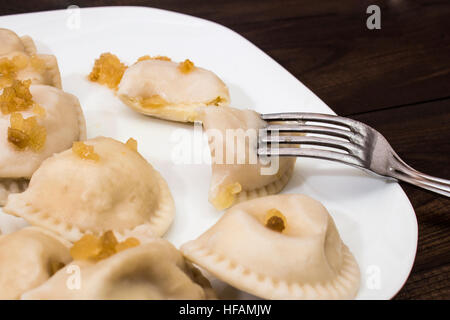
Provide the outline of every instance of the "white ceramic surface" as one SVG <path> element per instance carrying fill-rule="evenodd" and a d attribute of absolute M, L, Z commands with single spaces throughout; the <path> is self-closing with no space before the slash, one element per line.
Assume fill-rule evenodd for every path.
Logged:
<path fill-rule="evenodd" d="M 174 196 L 177 210 L 175 222 L 165 237 L 177 246 L 198 236 L 218 219 L 221 213 L 214 210 L 207 200 L 210 172 L 208 163 L 174 164 L 174 150 L 180 147 L 180 132 L 192 137 L 191 142 L 205 143 L 201 137 L 193 133 L 192 126 L 154 119 L 135 113 L 121 103 L 110 90 L 86 80 L 95 59 L 103 52 L 115 52 L 124 62 L 131 63 L 144 54 L 167 55 L 177 62 L 189 58 L 198 65 L 214 71 L 229 85 L 233 107 L 252 108 L 260 112 L 301 111 L 332 113 L 331 109 L 293 76 L 263 52 L 238 34 L 220 25 L 194 17 L 161 10 L 137 7 L 112 7 L 104 8 L 74 9 L 0 17 L 0 27 L 12 29 L 20 35 L 28 34 L 35 39 L 39 52 L 55 54 L 58 58 L 64 89 L 79 98 L 87 119 L 89 137 L 104 135 L 125 141 L 131 136 L 139 141 L 139 151 L 166 177 Z M 361 269 L 361 286 L 357 299 L 388 299 L 395 295 L 405 282 L 413 265 L 417 243 L 417 222 L 413 208 L 399 185 L 376 178 L 356 169 L 320 160 L 298 159 L 294 177 L 283 192 L 288 193 L 304 193 L 318 199 L 326 206 L 333 217 L 344 241 L 355 255 Z M 6 234 L 24 225 L 23 220 L 5 215 L 0 208 L 0 229 Z M 222 297 L 237 298 L 250 297 L 215 280 L 214 284 Z M 185 139 L 183 147 L 189 148 Z M 205 159 L 209 153 L 205 147 Z"/>

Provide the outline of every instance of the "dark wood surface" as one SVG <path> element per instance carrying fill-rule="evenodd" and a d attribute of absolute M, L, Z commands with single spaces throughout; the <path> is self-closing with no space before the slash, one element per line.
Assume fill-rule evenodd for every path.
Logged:
<path fill-rule="evenodd" d="M 299 79 L 339 114 L 360 120 L 376 128 L 383 133 L 403 159 L 418 170 L 450 180 L 450 0 L 402 0 L 380 1 L 345 0 L 265 1 L 230 0 L 210 1 L 201 0 L 117 1 L 98 0 L 76 1 L 41 0 L 37 1 L 3 1 L 0 7 L 0 15 L 66 8 L 69 4 L 76 4 L 81 7 L 115 5 L 134 5 L 155 7 L 190 14 L 220 23 L 238 32 L 265 51 Z M 450 200 L 408 185 L 401 184 L 415 208 L 419 224 L 419 241 L 415 265 L 407 282 L 395 299 L 450 299 Z M 367 30 L 366 25 L 366 7 L 374 3 L 381 7 L 381 30 Z"/>

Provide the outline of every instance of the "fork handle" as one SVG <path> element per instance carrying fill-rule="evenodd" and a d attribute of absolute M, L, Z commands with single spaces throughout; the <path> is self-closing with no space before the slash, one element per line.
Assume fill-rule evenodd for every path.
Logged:
<path fill-rule="evenodd" d="M 434 192 L 445 196 L 450 197 L 450 180 L 445 179 L 431 176 L 420 172 L 414 169 L 401 160 L 399 156 L 395 154 L 394 157 L 395 161 L 391 167 L 391 176 L 397 179 L 417 186 Z"/>

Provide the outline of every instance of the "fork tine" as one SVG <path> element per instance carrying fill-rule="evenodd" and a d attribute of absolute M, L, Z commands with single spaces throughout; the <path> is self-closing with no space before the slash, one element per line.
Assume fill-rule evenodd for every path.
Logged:
<path fill-rule="evenodd" d="M 265 114 L 261 114 L 261 118 L 266 121 L 312 121 L 326 123 L 343 126 L 354 130 L 357 126 L 358 122 L 354 120 L 333 115 L 326 114 L 310 113 L 302 113 L 294 112 L 292 113 L 279 113 Z"/>
<path fill-rule="evenodd" d="M 270 132 L 272 131 L 285 132 L 313 133 L 318 134 L 324 134 L 338 137 L 347 139 L 351 141 L 355 141 L 357 137 L 355 133 L 351 131 L 330 127 L 325 126 L 305 125 L 298 125 L 282 124 L 284 125 L 276 124 L 270 124 L 264 129 Z"/>
<path fill-rule="evenodd" d="M 323 159 L 360 167 L 364 167 L 363 161 L 359 158 L 353 155 L 337 152 L 326 150 L 317 149 L 309 148 L 258 148 L 257 152 L 259 156 L 289 156 L 302 157 Z"/>
<path fill-rule="evenodd" d="M 259 142 L 262 143 L 266 143 L 270 144 L 274 143 L 283 144 L 292 144 L 311 145 L 315 145 L 336 148 L 344 150 L 352 154 L 359 154 L 360 149 L 357 145 L 350 143 L 346 141 L 342 141 L 335 139 L 307 136 L 280 136 L 264 136 L 260 137 Z"/>

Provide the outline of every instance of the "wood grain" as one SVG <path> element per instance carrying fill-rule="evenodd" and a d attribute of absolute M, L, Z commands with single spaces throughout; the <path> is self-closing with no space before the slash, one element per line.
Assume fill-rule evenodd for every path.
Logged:
<path fill-rule="evenodd" d="M 450 151 L 450 119 L 446 115 L 450 109 L 450 98 L 446 100 L 371 112 L 351 117 L 377 128 L 388 140 L 403 160 L 418 170 L 434 175 L 450 179 L 449 155 Z M 401 183 L 403 188 L 407 194 L 416 212 L 419 229 L 419 238 L 416 258 L 413 270 L 406 284 L 396 297 L 398 299 L 450 299 L 450 217 L 449 213 L 450 199 L 438 196 L 432 193 Z"/>
<path fill-rule="evenodd" d="M 334 0 L 279 1 L 275 0 L 221 0 L 215 1 L 193 0 L 160 0 L 154 1 L 126 0 L 86 0 L 74 2 L 80 6 L 131 5 L 150 6 L 190 14 L 218 22 L 238 32 L 265 51 L 297 77 L 339 114 L 347 115 L 373 126 L 384 134 L 404 160 L 417 169 L 430 174 L 450 179 L 450 2 L 446 0 L 392 0 L 388 1 Z M 419 239 L 417 255 L 413 270 L 405 286 L 397 295 L 396 299 L 450 299 L 450 200 L 416 188 L 401 184 L 415 209 L 419 223 Z M 10 1 L 1 4 L 0 15 L 47 10 L 63 9 L 74 3 L 70 1 L 50 0 L 35 1 Z M 365 23 L 367 16 L 365 10 L 369 4 L 379 4 L 382 14 L 382 30 L 367 30 Z"/>

